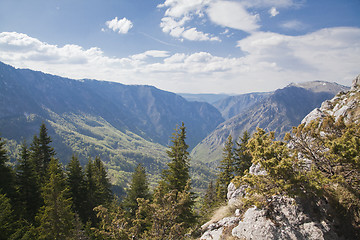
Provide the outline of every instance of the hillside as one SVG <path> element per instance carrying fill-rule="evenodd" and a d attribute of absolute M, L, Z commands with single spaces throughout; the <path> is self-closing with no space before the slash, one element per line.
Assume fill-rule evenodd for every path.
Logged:
<path fill-rule="evenodd" d="M 213 105 L 214 106 L 220 111 L 223 117 L 227 120 L 246 111 L 259 102 L 265 99 L 271 95 L 273 93 L 247 93 L 249 94 L 244 94 L 233 96 L 228 97 L 215 102 Z"/>
<path fill-rule="evenodd" d="M 349 91 L 341 91 L 332 99 L 324 101 L 319 108 L 316 108 L 307 115 L 288 137 L 286 142 L 270 140 L 269 135 L 258 132 L 248 145 L 252 150 L 253 164 L 244 176 L 236 176 L 228 186 L 227 193 L 227 204 L 215 210 L 211 220 L 202 226 L 203 232 L 200 240 L 231 239 L 315 239 L 359 239 L 360 234 L 359 203 L 359 193 L 360 189 L 359 180 L 360 172 L 359 157 L 360 85 L 360 75 L 354 79 L 352 87 Z"/>
<path fill-rule="evenodd" d="M 23 137 L 30 143 L 34 134 L 38 133 L 39 126 L 42 122 L 46 123 L 49 129 L 49 133 L 53 140 L 53 145 L 61 161 L 67 162 L 73 152 L 79 153 L 81 159 L 85 159 L 89 156 L 100 155 L 114 174 L 119 171 L 128 177 L 138 162 L 143 162 L 153 177 L 157 176 L 167 159 L 165 151 L 173 131 L 177 124 L 185 123 L 188 132 L 187 142 L 192 148 L 219 124 L 224 120 L 218 111 L 208 103 L 190 102 L 176 94 L 160 90 L 150 86 L 130 86 L 116 83 L 92 80 L 74 80 L 25 69 L 16 69 L 0 62 L 0 130 L 1 136 L 9 140 L 10 147 L 20 143 Z"/>
<path fill-rule="evenodd" d="M 193 150 L 191 154 L 193 158 L 211 165 L 215 167 L 221 158 L 223 145 L 227 137 L 231 134 L 233 139 L 237 139 L 245 131 L 252 133 L 259 127 L 267 131 L 275 131 L 277 137 L 282 138 L 286 132 L 290 130 L 293 126 L 297 126 L 308 113 L 315 108 L 320 106 L 322 102 L 333 97 L 336 93 L 349 88 L 333 83 L 315 81 L 315 82 L 300 84 L 291 84 L 283 89 L 279 89 L 272 93 L 268 93 L 258 96 L 263 98 L 257 101 L 256 98 L 252 98 L 250 94 L 242 97 L 244 99 L 256 99 L 254 104 L 247 100 L 247 110 L 240 111 L 240 113 L 221 124 L 208 136 L 199 144 Z M 234 109 L 236 105 L 232 106 L 230 107 Z"/>

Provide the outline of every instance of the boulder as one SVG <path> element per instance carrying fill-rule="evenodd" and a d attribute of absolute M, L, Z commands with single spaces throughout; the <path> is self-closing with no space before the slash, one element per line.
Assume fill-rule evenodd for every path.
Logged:
<path fill-rule="evenodd" d="M 239 223 L 232 231 L 232 236 L 241 239 L 257 239 L 261 240 L 272 239 L 310 239 L 317 240 L 334 239 L 339 239 L 335 232 L 332 231 L 330 224 L 324 221 L 319 221 L 310 217 L 310 216 L 304 213 L 302 204 L 296 201 L 295 199 L 283 196 L 274 196 L 269 200 L 271 209 L 258 209 L 257 207 L 253 207 L 247 210 L 244 215 L 242 220 Z"/>

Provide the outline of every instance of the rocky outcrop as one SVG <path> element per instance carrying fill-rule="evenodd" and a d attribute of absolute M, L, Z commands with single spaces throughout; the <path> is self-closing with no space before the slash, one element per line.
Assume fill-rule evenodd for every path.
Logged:
<path fill-rule="evenodd" d="M 257 239 L 261 240 L 272 239 L 311 239 L 322 240 L 343 239 L 337 235 L 336 230 L 340 223 L 336 222 L 331 216 L 330 212 L 334 211 L 325 200 L 317 199 L 317 201 L 305 199 L 298 199 L 285 196 L 273 196 L 267 200 L 266 208 L 260 209 L 254 206 L 241 213 L 240 210 L 233 207 L 233 215 L 208 225 L 204 225 L 204 233 L 200 239 Z M 353 82 L 351 90 L 337 94 L 333 99 L 323 102 L 320 108 L 315 109 L 305 117 L 302 123 L 308 124 L 315 119 L 322 118 L 329 114 L 337 119 L 343 117 L 345 121 L 360 121 L 360 74 Z M 246 190 L 249 186 L 241 186 L 237 188 L 233 183 L 229 183 L 227 196 L 229 206 L 241 206 L 242 199 L 246 197 Z M 260 165 L 253 165 L 249 170 L 249 174 L 264 175 L 267 173 L 263 170 Z"/>
<path fill-rule="evenodd" d="M 242 219 L 232 231 L 232 236 L 241 239 L 312 239 L 316 240 L 329 239 L 338 239 L 336 233 L 332 231 L 330 225 L 325 221 L 319 221 L 312 218 L 308 215 L 304 213 L 303 205 L 292 198 L 281 196 L 275 196 L 269 200 L 271 209 L 260 209 L 253 207 L 246 211 Z"/>
<path fill-rule="evenodd" d="M 293 198 L 282 196 L 274 196 L 268 200 L 268 206 L 264 209 L 260 209 L 254 206 L 248 209 L 245 213 L 241 215 L 239 209 L 235 209 L 233 215 L 207 225 L 203 234 L 199 240 L 245 239 L 257 239 L 261 240 L 274 239 L 304 239 L 325 240 L 340 239 L 333 230 L 332 223 L 325 218 L 328 205 L 324 202 L 319 201 L 315 207 L 317 213 L 311 212 L 314 206 L 308 206 L 306 201 L 302 202 Z M 228 188 L 228 205 L 234 205 L 240 198 L 245 196 L 245 188 L 235 188 L 235 184 L 231 183 Z"/>
<path fill-rule="evenodd" d="M 334 116 L 336 121 L 339 117 L 343 117 L 346 123 L 352 121 L 357 123 L 360 119 L 360 113 L 359 109 L 360 103 L 360 74 L 353 80 L 351 89 L 347 92 L 343 91 L 339 92 L 335 97 L 330 100 L 327 100 L 323 102 L 320 108 L 316 108 L 311 112 L 303 119 L 301 123 L 309 124 L 312 120 L 320 118 L 320 119 L 328 115 Z"/>

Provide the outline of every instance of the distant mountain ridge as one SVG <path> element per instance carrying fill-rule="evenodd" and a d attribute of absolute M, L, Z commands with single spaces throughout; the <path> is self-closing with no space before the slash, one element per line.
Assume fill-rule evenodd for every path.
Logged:
<path fill-rule="evenodd" d="M 323 101 L 331 98 L 340 91 L 350 89 L 335 83 L 324 82 L 320 81 L 316 81 L 299 84 L 291 84 L 284 88 L 270 93 L 259 94 L 257 98 L 253 97 L 254 103 L 247 101 L 252 95 L 237 96 L 237 98 L 244 101 L 237 101 L 240 103 L 245 103 L 246 107 L 241 111 L 241 107 L 237 106 L 231 98 L 222 100 L 222 103 L 231 103 L 222 107 L 224 116 L 227 109 L 239 109 L 240 113 L 220 124 L 215 130 L 193 149 L 191 156 L 201 162 L 207 163 L 215 167 L 221 158 L 223 145 L 227 137 L 231 134 L 233 138 L 237 140 L 245 130 L 252 133 L 259 127 L 267 131 L 275 131 L 276 138 L 282 138 L 293 126 L 297 126 L 306 115 L 315 108 L 320 106 Z"/>
<path fill-rule="evenodd" d="M 77 152 L 82 158 L 98 155 L 110 166 L 129 176 L 138 162 L 143 162 L 149 170 L 154 170 L 151 176 L 159 175 L 159 170 L 167 160 L 166 147 L 170 142 L 170 138 L 177 124 L 184 122 L 187 130 L 187 142 L 192 148 L 204 138 L 224 120 L 218 110 L 210 104 L 202 102 L 188 102 L 182 97 L 173 93 L 160 90 L 152 86 L 126 85 L 118 83 L 92 80 L 73 80 L 26 69 L 17 69 L 0 62 L 0 132 L 2 137 L 10 140 L 14 140 L 19 144 L 24 137 L 30 143 L 33 135 L 38 133 L 39 127 L 42 122 L 46 123 L 56 151 L 61 161 L 69 161 L 71 152 Z"/>

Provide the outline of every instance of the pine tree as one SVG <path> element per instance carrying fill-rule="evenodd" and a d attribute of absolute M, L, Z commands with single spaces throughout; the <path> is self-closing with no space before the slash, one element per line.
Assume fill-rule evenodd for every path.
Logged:
<path fill-rule="evenodd" d="M 40 126 L 39 138 L 35 135 L 33 139 L 33 141 L 31 145 L 31 156 L 30 156 L 36 171 L 39 175 L 39 181 L 44 183 L 48 176 L 47 173 L 48 166 L 50 162 L 52 157 L 56 154 L 54 150 L 50 145 L 52 141 L 50 137 L 48 136 L 47 129 L 44 123 Z"/>
<path fill-rule="evenodd" d="M 102 205 L 111 203 L 113 199 L 113 197 L 111 189 L 111 184 L 109 179 L 107 176 L 107 172 L 105 167 L 103 163 L 99 157 L 95 157 L 94 164 L 93 162 L 94 171 L 94 175 L 96 186 L 96 193 L 95 191 L 97 205 Z"/>
<path fill-rule="evenodd" d="M 211 209 L 216 205 L 217 201 L 216 189 L 215 188 L 213 185 L 213 181 L 210 181 L 208 187 L 204 196 L 202 208 L 202 211 L 204 215 L 208 214 Z"/>
<path fill-rule="evenodd" d="M 224 201 L 226 198 L 227 192 L 227 188 L 231 181 L 234 177 L 234 165 L 233 142 L 232 137 L 230 134 L 225 144 L 223 151 L 223 158 L 220 163 L 218 176 L 216 185 L 216 189 L 217 197 L 220 201 Z"/>
<path fill-rule="evenodd" d="M 173 145 L 170 146 L 170 150 L 167 150 L 167 154 L 171 160 L 168 164 L 168 169 L 163 172 L 163 180 L 167 187 L 168 191 L 175 190 L 181 192 L 185 187 L 187 183 L 190 178 L 189 171 L 189 154 L 187 150 L 188 146 L 185 141 L 186 137 L 186 132 L 185 127 L 183 122 L 181 127 L 175 129 L 175 133 L 173 133 L 172 140 Z"/>
<path fill-rule="evenodd" d="M 45 185 L 44 185 L 42 193 L 44 201 L 44 205 L 41 209 L 37 217 L 39 224 L 38 230 L 40 239 L 71 239 L 73 235 L 73 231 L 75 220 L 74 214 L 71 209 L 72 202 L 69 196 L 69 191 L 66 185 L 66 179 L 60 165 L 54 157 L 49 164 L 49 178 Z"/>
<path fill-rule="evenodd" d="M 9 161 L 5 147 L 5 140 L 4 142 L 0 136 L 0 192 L 7 195 L 8 198 L 10 198 L 12 204 L 14 204 L 14 200 L 16 196 L 16 191 L 14 186 L 15 180 L 15 175 L 12 168 L 6 164 Z"/>
<path fill-rule="evenodd" d="M 87 209 L 86 211 L 87 203 L 87 193 L 85 177 L 84 173 L 77 156 L 73 155 L 67 167 L 67 183 L 69 187 L 70 198 L 71 197 L 73 201 L 73 211 L 77 213 L 84 224 L 87 220 L 88 220 L 86 215 Z"/>
<path fill-rule="evenodd" d="M 11 205 L 10 200 L 6 195 L 7 194 L 2 194 L 0 190 L 0 240 L 5 240 L 10 239 L 10 236 L 14 233 L 15 229 L 15 219 L 13 214 L 13 210 Z"/>
<path fill-rule="evenodd" d="M 250 138 L 249 134 L 246 130 L 243 134 L 243 136 L 239 138 L 239 142 L 236 142 L 237 146 L 236 151 L 235 149 L 234 169 L 236 176 L 240 176 L 244 175 L 244 171 L 249 169 L 252 163 L 251 164 L 252 158 L 250 152 L 248 151 L 247 144 Z"/>
<path fill-rule="evenodd" d="M 28 221 L 32 223 L 34 222 L 34 218 L 39 209 L 43 203 L 41 195 L 41 190 L 37 180 L 37 175 L 32 164 L 30 160 L 30 153 L 28 149 L 25 140 L 21 147 L 21 156 L 18 161 L 17 170 L 17 175 L 18 195 L 19 201 L 22 206 L 22 216 Z"/>
<path fill-rule="evenodd" d="M 189 154 L 187 151 L 188 146 L 185 141 L 186 137 L 184 122 L 180 128 L 177 127 L 172 137 L 172 142 L 173 144 L 167 152 L 168 155 L 171 160 L 168 164 L 168 169 L 164 170 L 163 175 L 158 187 L 158 202 L 161 203 L 161 198 L 170 199 L 166 204 L 170 204 L 172 209 L 176 212 L 175 221 L 177 223 L 176 227 L 180 225 L 186 229 L 193 225 L 196 221 L 196 216 L 193 210 L 194 202 L 194 195 L 191 191 L 190 182 L 191 181 L 189 173 Z"/>
<path fill-rule="evenodd" d="M 136 212 L 138 208 L 137 198 L 141 198 L 145 200 L 149 200 L 151 195 L 150 195 L 148 183 L 147 181 L 145 168 L 141 165 L 143 164 L 138 164 L 132 176 L 132 178 L 129 189 L 127 191 L 127 195 L 125 199 L 124 200 L 124 205 L 125 209 L 129 212 L 131 217 L 135 217 Z"/>
<path fill-rule="evenodd" d="M 96 214 L 93 210 L 96 207 L 100 205 L 108 205 L 113 200 L 111 189 L 111 185 L 107 176 L 106 170 L 100 158 L 97 156 L 93 162 L 90 157 L 88 163 L 86 166 L 85 170 L 86 190 L 87 192 L 86 197 L 87 197 L 86 212 L 85 217 L 91 221 L 92 225 L 96 224 L 98 220 Z"/>

